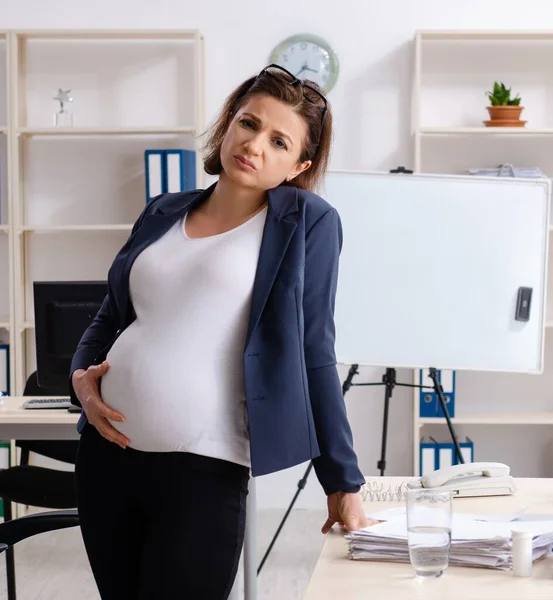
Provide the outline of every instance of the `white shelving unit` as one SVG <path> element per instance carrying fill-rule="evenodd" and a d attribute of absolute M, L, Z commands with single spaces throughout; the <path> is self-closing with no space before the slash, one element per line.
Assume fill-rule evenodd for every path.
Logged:
<path fill-rule="evenodd" d="M 202 34 L 196 30 L 18 30 L 5 33 L 8 49 L 9 118 L 0 133 L 8 137 L 8 156 L 11 186 L 10 195 L 11 209 L 9 222 L 0 226 L 0 235 L 6 233 L 10 238 L 11 300 L 13 309 L 8 323 L 13 354 L 12 394 L 21 395 L 27 378 L 35 368 L 34 320 L 32 290 L 33 280 L 84 280 L 105 279 L 109 265 L 117 250 L 122 246 L 145 202 L 143 151 L 148 148 L 182 148 L 198 151 L 198 136 L 204 131 L 204 47 Z M 71 89 L 74 102 L 68 106 L 74 115 L 73 126 L 58 127 L 54 125 L 55 103 L 52 99 L 58 88 Z M 200 160 L 196 160 L 196 186 L 203 186 L 203 172 Z"/>
<path fill-rule="evenodd" d="M 494 167 L 508 162 L 518 166 L 538 166 L 549 176 L 553 176 L 553 154 L 550 150 L 553 139 L 553 117 L 549 97 L 553 89 L 553 31 L 417 31 L 414 42 L 414 70 L 411 121 L 415 172 L 462 173 L 473 167 Z M 477 380 L 488 387 L 478 397 L 473 385 L 470 394 L 463 394 L 457 385 L 455 417 L 452 424 L 491 427 L 553 425 L 553 392 L 545 378 L 542 384 L 533 383 L 532 398 L 521 403 L 521 412 L 514 412 L 494 401 L 494 393 L 499 401 L 506 381 L 514 382 L 513 375 L 499 373 L 482 376 Z M 488 119 L 486 93 L 496 80 L 504 82 L 522 97 L 523 112 L 521 118 L 528 121 L 523 128 L 489 128 L 482 123 Z M 414 388 L 414 475 L 420 471 L 419 446 L 427 426 L 443 426 L 442 441 L 450 441 L 444 418 L 419 418 L 419 390 Z M 549 296 L 546 347 L 552 344 L 553 313 L 552 294 Z M 546 365 L 546 375 L 551 376 L 552 364 Z M 492 460 L 487 457 L 479 457 L 476 447 L 477 460 Z M 418 372 L 415 372 L 414 383 L 418 384 Z M 532 403 L 539 405 L 533 412 Z M 489 407 L 482 403 L 498 405 Z M 470 378 L 472 373 L 461 376 Z"/>
<path fill-rule="evenodd" d="M 10 116 L 9 77 L 10 52 L 9 41 L 9 32 L 0 30 L 0 191 L 0 343 L 9 343 L 10 351 L 10 384 L 14 379 L 14 316 L 12 275 L 13 247 L 13 233 L 10 223 L 12 213 L 11 200 L 11 175 L 9 150 L 10 140 L 10 131 L 8 125 Z"/>

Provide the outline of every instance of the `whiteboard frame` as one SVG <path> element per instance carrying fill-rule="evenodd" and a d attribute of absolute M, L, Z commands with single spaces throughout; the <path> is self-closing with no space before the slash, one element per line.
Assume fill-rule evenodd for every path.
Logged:
<path fill-rule="evenodd" d="M 525 371 L 508 369 L 470 368 L 446 363 L 434 364 L 390 364 L 379 362 L 369 364 L 356 360 L 344 360 L 348 357 L 337 357 L 338 364 L 350 365 L 357 364 L 362 366 L 404 369 L 426 369 L 431 368 L 462 371 L 470 371 L 504 373 L 539 374 L 544 373 L 547 308 L 547 295 L 550 245 L 550 236 L 552 232 L 551 217 L 551 198 L 553 186 L 551 178 L 529 178 L 478 176 L 455 174 L 422 173 L 416 172 L 410 173 L 391 173 L 387 171 L 375 171 L 340 169 L 328 169 L 327 175 L 338 174 L 365 175 L 373 177 L 390 178 L 404 177 L 427 180 L 466 181 L 475 180 L 481 183 L 490 182 L 502 185 L 518 185 L 526 187 L 533 184 L 544 188 L 547 199 L 544 237 L 546 241 L 544 253 L 543 269 L 540 274 L 543 284 L 541 298 L 543 309 L 542 316 L 539 364 L 538 368 Z M 323 182 L 321 194 L 326 198 L 325 193 L 326 178 Z M 335 208 L 331 201 L 327 200 L 331 206 Z"/>

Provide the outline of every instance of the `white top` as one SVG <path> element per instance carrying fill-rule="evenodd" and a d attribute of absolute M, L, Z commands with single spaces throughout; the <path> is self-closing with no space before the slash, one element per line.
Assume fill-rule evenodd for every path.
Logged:
<path fill-rule="evenodd" d="M 113 426 L 129 438 L 131 448 L 144 451 L 184 451 L 250 466 L 249 439 L 247 426 L 243 374 L 243 356 L 253 287 L 267 210 L 266 206 L 262 211 L 241 225 L 225 233 L 191 240 L 185 233 L 185 220 L 180 220 L 165 234 L 137 257 L 130 271 L 130 293 L 137 318 L 119 337 L 107 355 L 110 368 L 101 381 L 101 394 L 106 404 L 125 415 L 124 423 L 112 422 Z"/>

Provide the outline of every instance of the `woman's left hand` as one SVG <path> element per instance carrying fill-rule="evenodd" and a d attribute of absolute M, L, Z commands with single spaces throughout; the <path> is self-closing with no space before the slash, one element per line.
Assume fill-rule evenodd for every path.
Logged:
<path fill-rule="evenodd" d="M 321 530 L 324 535 L 332 529 L 333 525 L 337 523 L 349 531 L 355 531 L 368 526 L 375 524 L 379 522 L 366 517 L 360 494 L 356 493 L 337 492 L 327 496 L 328 513 L 328 517 Z"/>

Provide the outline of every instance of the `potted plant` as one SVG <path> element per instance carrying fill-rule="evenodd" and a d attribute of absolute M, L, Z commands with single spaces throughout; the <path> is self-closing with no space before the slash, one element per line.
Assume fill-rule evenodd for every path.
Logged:
<path fill-rule="evenodd" d="M 509 127 L 516 126 L 524 126 L 527 121 L 520 120 L 520 115 L 523 109 L 520 105 L 521 98 L 518 95 L 511 99 L 511 88 L 507 88 L 503 83 L 494 82 L 493 92 L 486 92 L 491 104 L 487 108 L 491 120 L 484 122 L 486 126 L 505 126 Z"/>

